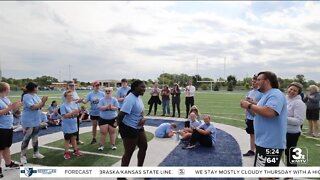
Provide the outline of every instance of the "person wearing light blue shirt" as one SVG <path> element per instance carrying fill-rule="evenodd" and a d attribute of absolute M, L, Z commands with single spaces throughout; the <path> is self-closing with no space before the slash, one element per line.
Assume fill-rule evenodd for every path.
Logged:
<path fill-rule="evenodd" d="M 68 118 L 64 117 L 64 115 L 71 112 L 75 110 L 79 110 L 79 109 L 78 105 L 73 102 L 69 103 L 65 102 L 60 106 L 60 110 L 62 118 L 62 130 L 64 134 L 69 134 L 76 133 L 77 131 L 77 129 L 76 116 L 71 117 Z"/>
<path fill-rule="evenodd" d="M 93 144 L 97 142 L 96 139 L 96 134 L 98 122 L 100 115 L 99 106 L 98 108 L 99 100 L 105 97 L 105 94 L 101 91 L 99 90 L 100 86 L 100 84 L 98 81 L 94 81 L 93 84 L 93 91 L 92 91 L 87 95 L 83 101 L 83 103 L 91 102 L 90 103 L 90 118 L 92 122 L 92 139 L 91 144 Z"/>
<path fill-rule="evenodd" d="M 139 125 L 140 121 L 143 117 L 144 109 L 144 105 L 142 100 L 139 96 L 137 97 L 133 94 L 132 93 L 128 95 L 125 100 L 126 100 L 120 111 L 127 113 L 128 113 L 125 117 L 124 115 L 123 124 L 124 124 L 132 128 L 137 129 L 141 129 L 141 126 Z"/>
<path fill-rule="evenodd" d="M 72 81 L 68 81 L 67 83 L 67 92 L 69 89 L 72 93 L 72 101 L 73 101 L 78 104 L 78 103 L 83 102 L 83 98 L 80 98 L 76 91 L 75 87 L 75 83 Z M 78 126 L 77 136 L 76 141 L 77 139 L 77 144 L 84 144 L 82 143 L 84 142 L 80 141 L 79 137 L 79 133 L 80 121 L 78 116 L 77 119 L 77 128 Z M 66 92 L 66 91 L 64 91 L 62 97 L 62 102 L 64 103 L 66 100 L 65 96 L 64 96 Z"/>
<path fill-rule="evenodd" d="M 263 95 L 257 105 L 253 104 L 246 100 L 242 100 L 240 104 L 242 108 L 251 110 L 255 114 L 254 121 L 255 136 L 256 152 L 254 166 L 279 166 L 280 161 L 283 151 L 286 147 L 287 118 L 287 102 L 285 96 L 279 89 L 279 84 L 275 73 L 268 71 L 258 73 L 257 83 L 259 91 L 263 93 Z M 271 160 L 266 160 L 271 158 Z"/>
<path fill-rule="evenodd" d="M 131 158 L 136 146 L 139 148 L 138 155 L 138 161 L 137 166 L 143 166 L 144 161 L 148 144 L 147 143 L 146 135 L 143 127 L 146 120 L 144 117 L 144 105 L 141 96 L 143 96 L 145 92 L 145 85 L 143 81 L 137 80 L 131 84 L 131 89 L 129 92 L 128 96 L 125 97 L 123 105 L 120 110 L 119 114 L 117 118 L 117 122 L 119 126 L 119 131 L 123 141 L 124 149 L 124 153 L 121 162 L 121 166 L 128 166 Z"/>
<path fill-rule="evenodd" d="M 50 114 L 49 121 L 48 123 L 51 125 L 55 125 L 59 126 L 61 125 L 62 117 L 58 112 L 58 108 L 57 110 L 56 108 L 52 114 Z"/>
<path fill-rule="evenodd" d="M 245 156 L 254 156 L 255 154 L 255 146 L 254 131 L 254 127 L 253 122 L 255 114 L 249 110 L 246 110 L 246 131 L 250 136 L 250 150 L 246 153 L 242 155 Z M 256 84 L 257 77 L 255 74 L 252 79 L 252 87 L 253 89 L 248 92 L 246 98 L 246 100 L 252 103 L 253 104 L 257 104 L 260 99 L 261 99 L 262 95 L 262 94 L 257 88 L 257 82 Z"/>
<path fill-rule="evenodd" d="M 48 125 L 47 121 L 48 123 L 48 118 L 46 112 L 41 112 L 41 117 L 40 128 L 43 129 L 47 129 Z"/>
<path fill-rule="evenodd" d="M 128 83 L 127 79 L 122 79 L 121 82 L 121 88 L 117 90 L 116 95 L 116 97 L 119 103 L 120 108 L 122 107 L 124 99 L 125 98 L 127 94 L 130 89 L 130 87 L 128 87 Z"/>
<path fill-rule="evenodd" d="M 45 157 L 43 155 L 39 153 L 38 144 L 38 134 L 40 129 L 41 117 L 41 108 L 43 108 L 48 98 L 47 96 L 42 97 L 42 99 L 37 95 L 38 89 L 38 85 L 32 82 L 29 82 L 26 86 L 26 90 L 23 94 L 22 96 L 23 102 L 23 110 L 21 118 L 21 122 L 23 129 L 24 133 L 25 131 L 24 136 L 21 145 L 21 163 L 26 165 L 27 161 L 27 150 L 30 139 L 32 138 L 32 142 L 34 153 L 32 158 L 36 158 L 41 159 Z"/>
<path fill-rule="evenodd" d="M 1 139 L 0 144 L 0 164 L 3 156 L 5 163 L 5 167 L 8 168 L 17 168 L 21 165 L 14 163 L 11 159 L 11 157 L 10 148 L 12 144 L 13 134 L 13 115 L 12 111 L 18 108 L 23 105 L 22 104 L 19 100 L 19 102 L 10 103 L 12 102 L 6 97 L 9 95 L 10 91 L 10 86 L 9 84 L 4 82 L 0 82 L 0 135 Z M 2 168 L 0 165 L 0 178 L 4 177 L 3 176 L 2 172 Z"/>
<path fill-rule="evenodd" d="M 64 153 L 64 157 L 66 160 L 71 158 L 71 156 L 69 152 L 69 143 L 71 142 L 73 149 L 73 154 L 77 156 L 81 156 L 81 154 L 79 150 L 78 149 L 76 139 L 78 129 L 77 124 L 77 118 L 79 115 L 80 110 L 79 105 L 74 102 L 72 98 L 72 92 L 73 91 L 69 90 L 64 93 L 64 96 L 66 101 L 60 106 L 60 110 L 62 117 L 62 130 L 64 134 L 64 140 L 65 138 L 64 144 L 64 148 L 65 152 Z"/>
<path fill-rule="evenodd" d="M 114 97 L 112 97 L 112 93 L 113 91 L 111 87 L 105 88 L 105 90 L 106 95 L 104 98 L 100 99 L 98 106 L 100 110 L 99 129 L 100 127 L 100 144 L 98 150 L 101 151 L 104 149 L 105 141 L 107 133 L 108 133 L 110 138 L 111 147 L 112 151 L 117 149 L 115 144 L 116 134 L 116 118 L 118 114 L 117 112 L 119 107 L 119 105 L 118 100 Z"/>
<path fill-rule="evenodd" d="M 189 124 L 189 127 L 186 127 L 179 131 L 177 132 L 181 135 L 182 139 L 187 139 L 191 137 L 194 129 L 201 125 L 201 122 L 196 118 L 198 117 L 195 112 L 191 112 L 189 115 L 189 119 L 187 124 Z"/>
<path fill-rule="evenodd" d="M 196 144 L 198 141 L 201 146 L 209 147 L 213 147 L 216 143 L 216 129 L 211 122 L 211 116 L 209 115 L 204 115 L 204 122 L 199 126 L 194 129 L 189 142 L 187 146 L 183 147 L 186 149 L 190 149 L 196 147 Z"/>
<path fill-rule="evenodd" d="M 176 128 L 176 124 L 174 123 L 163 123 L 156 129 L 155 134 L 155 136 L 159 138 L 170 138 L 174 135 L 174 131 L 172 131 Z"/>
<path fill-rule="evenodd" d="M 57 103 L 55 99 L 54 102 L 53 100 L 51 104 L 48 108 L 48 111 L 49 115 L 53 113 L 55 109 L 58 109 L 59 108 Z"/>

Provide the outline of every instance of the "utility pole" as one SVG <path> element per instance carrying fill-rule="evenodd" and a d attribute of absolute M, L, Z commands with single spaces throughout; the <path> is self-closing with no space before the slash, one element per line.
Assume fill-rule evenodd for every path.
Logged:
<path fill-rule="evenodd" d="M 62 82 L 61 77 L 61 70 L 59 70 L 59 80 L 57 81 Z"/>
<path fill-rule="evenodd" d="M 199 74 L 198 69 L 198 57 L 196 57 L 196 70 L 197 76 Z M 198 80 L 198 79 L 197 78 L 197 80 Z"/>
<path fill-rule="evenodd" d="M 225 75 L 226 71 L 226 57 L 224 57 L 224 80 L 226 80 L 226 73 Z"/>
<path fill-rule="evenodd" d="M 163 85 L 162 88 L 164 85 L 164 71 L 162 71 L 163 78 L 162 76 Z"/>

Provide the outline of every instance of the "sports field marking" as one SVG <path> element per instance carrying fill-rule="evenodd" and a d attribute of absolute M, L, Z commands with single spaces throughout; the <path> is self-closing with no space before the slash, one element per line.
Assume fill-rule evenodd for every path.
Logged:
<path fill-rule="evenodd" d="M 116 158 L 117 158 L 121 159 L 122 157 L 123 156 L 119 156 L 108 154 L 97 153 L 86 151 L 81 151 L 81 153 L 86 154 L 88 154 L 102 156 Z M 44 145 L 43 146 L 39 146 L 41 147 L 49 149 L 59 150 L 64 151 L 64 149 L 62 148 L 53 147 Z"/>
<path fill-rule="evenodd" d="M 304 138 L 313 139 L 319 141 L 320 141 L 320 138 L 308 136 L 309 135 L 302 134 L 302 136 L 306 137 Z"/>
<path fill-rule="evenodd" d="M 214 117 L 215 117 L 223 119 L 227 119 L 236 121 L 240 121 L 244 122 L 244 120 L 242 119 L 228 118 L 230 117 L 218 116 L 214 115 Z"/>

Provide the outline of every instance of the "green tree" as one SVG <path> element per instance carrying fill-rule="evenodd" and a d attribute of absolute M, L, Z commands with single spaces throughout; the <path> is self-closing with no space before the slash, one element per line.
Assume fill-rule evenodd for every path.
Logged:
<path fill-rule="evenodd" d="M 205 83 L 201 84 L 200 88 L 203 90 L 208 90 L 209 89 L 209 85 Z"/>
<path fill-rule="evenodd" d="M 219 83 L 217 83 L 219 82 L 215 83 L 214 87 L 214 91 L 219 91 L 220 87 Z"/>
<path fill-rule="evenodd" d="M 233 91 L 234 85 L 233 86 L 233 81 L 232 80 L 227 83 L 228 84 L 227 89 L 227 91 Z"/>
<path fill-rule="evenodd" d="M 237 82 L 237 80 L 235 76 L 231 75 L 230 75 L 227 77 L 228 87 L 230 83 L 233 87 L 236 86 Z"/>
<path fill-rule="evenodd" d="M 200 85 L 200 82 L 197 82 L 202 80 L 202 79 L 200 75 L 196 75 L 192 77 L 192 83 L 195 87 L 197 90 Z"/>
<path fill-rule="evenodd" d="M 48 86 L 55 82 L 58 82 L 58 79 L 50 76 L 40 76 L 42 77 L 37 77 L 34 81 L 40 86 Z"/>
<path fill-rule="evenodd" d="M 317 84 L 314 80 L 310 80 L 307 82 L 307 86 L 313 85 L 317 85 Z"/>
<path fill-rule="evenodd" d="M 307 86 L 306 80 L 304 76 L 305 75 L 300 74 L 296 75 L 296 76 L 294 80 L 295 81 L 301 83 L 303 86 L 304 87 L 306 88 Z"/>
<path fill-rule="evenodd" d="M 250 86 L 252 79 L 251 77 L 247 77 L 243 79 L 243 85 L 246 86 L 244 85 L 249 84 Z"/>

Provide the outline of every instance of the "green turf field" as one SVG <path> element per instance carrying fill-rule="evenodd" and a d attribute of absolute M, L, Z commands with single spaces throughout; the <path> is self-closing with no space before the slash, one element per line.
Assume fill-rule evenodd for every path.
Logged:
<path fill-rule="evenodd" d="M 29 148 L 27 154 L 28 159 L 28 163 L 37 164 L 48 166 L 111 166 L 115 163 L 119 161 L 124 152 L 123 143 L 122 145 L 122 140 L 117 138 L 116 141 L 117 150 L 111 150 L 109 140 L 109 136 L 107 135 L 105 147 L 104 151 L 97 151 L 99 143 L 95 143 L 94 146 L 90 144 L 92 136 L 90 131 L 86 133 L 80 134 L 80 139 L 85 143 L 82 145 L 78 145 L 78 149 L 79 148 L 83 155 L 78 157 L 73 155 L 69 160 L 65 160 L 63 156 L 64 154 L 64 141 L 63 139 L 50 143 L 49 143 L 44 146 L 40 146 L 40 151 L 45 157 L 45 161 L 38 159 L 32 159 L 33 148 Z M 16 161 L 20 161 L 20 153 L 12 154 L 12 159 Z M 150 141 L 154 137 L 152 133 L 146 131 L 147 140 Z M 97 141 L 99 142 L 100 134 L 97 130 Z M 69 147 L 69 151 L 72 152 L 72 147 Z M 62 133 L 61 136 L 63 138 Z"/>
<path fill-rule="evenodd" d="M 239 104 L 241 99 L 245 97 L 246 91 L 238 92 L 229 92 L 223 91 L 213 92 L 208 91 L 204 92 L 196 92 L 195 99 L 195 103 L 200 110 L 200 114 L 208 114 L 212 115 L 215 122 L 226 124 L 234 126 L 241 128 L 245 128 L 244 115 L 244 110 L 240 108 Z M 320 144 L 320 138 L 313 138 L 303 135 L 301 135 L 298 144 L 299 147 L 306 147 L 308 150 L 309 158 L 309 162 L 305 166 L 320 166 L 320 156 L 319 152 Z M 40 96 L 46 95 L 50 97 L 46 105 L 47 108 L 53 100 L 57 100 L 60 104 L 61 100 L 62 92 L 56 92 L 49 91 L 45 92 L 39 92 Z M 181 118 L 186 116 L 184 100 L 184 95 L 182 92 L 181 97 Z M 10 97 L 11 101 L 19 100 L 22 92 L 11 92 Z M 148 107 L 147 102 L 150 96 L 147 90 L 143 98 L 145 106 L 145 112 L 148 113 Z M 84 97 L 89 91 L 77 91 L 80 97 Z M 158 106 L 157 116 L 162 114 L 162 107 Z M 306 120 L 303 127 L 303 132 L 306 132 L 308 125 Z M 85 105 L 89 108 L 89 103 Z M 150 114 L 153 115 L 153 110 Z"/>

